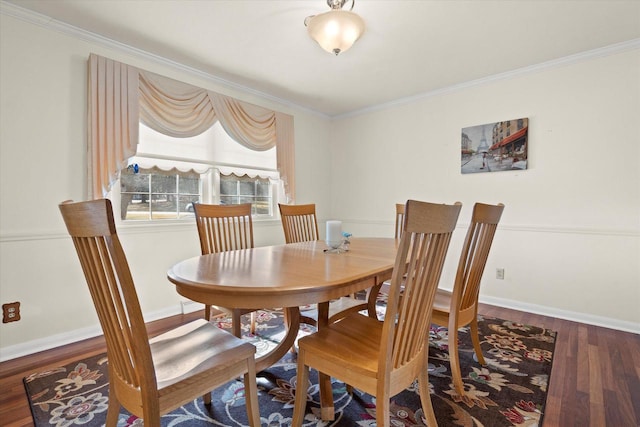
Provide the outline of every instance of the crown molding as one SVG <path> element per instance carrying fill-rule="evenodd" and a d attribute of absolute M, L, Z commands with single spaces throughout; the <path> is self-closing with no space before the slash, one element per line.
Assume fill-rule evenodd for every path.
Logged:
<path fill-rule="evenodd" d="M 339 119 L 348 118 L 412 103 L 420 100 L 455 92 L 470 88 L 519 77 L 586 61 L 597 58 L 604 57 L 629 51 L 640 49 L 640 38 L 638 38 L 596 49 L 591 50 L 545 62 L 478 79 L 415 95 L 373 106 L 330 117 L 333 119 Z"/>

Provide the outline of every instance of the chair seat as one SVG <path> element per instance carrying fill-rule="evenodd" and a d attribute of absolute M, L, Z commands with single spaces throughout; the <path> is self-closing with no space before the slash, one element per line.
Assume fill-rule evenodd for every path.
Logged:
<path fill-rule="evenodd" d="M 302 338 L 298 342 L 299 351 L 311 350 L 307 355 L 313 354 L 316 359 L 323 359 L 321 371 L 333 376 L 344 379 L 346 383 L 350 384 L 348 378 L 354 376 L 377 377 L 379 353 L 383 322 L 357 313 L 348 316 L 336 323 L 332 323 L 325 328 L 315 333 Z M 335 348 L 341 348 L 340 357 L 335 353 Z M 333 368 L 328 368 L 327 364 L 333 365 Z"/>
<path fill-rule="evenodd" d="M 255 354 L 256 350 L 254 346 L 217 327 L 203 319 L 198 319 L 168 332 L 155 337 L 149 341 L 159 389 L 167 388 L 185 379 L 190 378 L 216 367 L 220 370 L 225 370 L 230 360 L 236 361 L 240 358 Z"/>

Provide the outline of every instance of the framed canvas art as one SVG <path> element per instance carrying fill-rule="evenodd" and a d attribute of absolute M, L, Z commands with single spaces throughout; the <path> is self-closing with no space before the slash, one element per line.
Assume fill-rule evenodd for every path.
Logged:
<path fill-rule="evenodd" d="M 527 169 L 528 127 L 528 118 L 516 119 L 463 128 L 461 135 L 461 173 L 465 174 L 469 173 L 492 172 L 511 170 L 522 170 Z"/>

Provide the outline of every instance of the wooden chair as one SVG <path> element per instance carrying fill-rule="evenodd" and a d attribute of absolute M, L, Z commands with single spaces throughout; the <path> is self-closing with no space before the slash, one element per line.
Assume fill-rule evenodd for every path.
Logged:
<path fill-rule="evenodd" d="M 353 314 L 299 340 L 297 386 L 292 426 L 300 426 L 305 412 L 309 369 L 313 368 L 324 374 L 334 377 L 376 397 L 376 421 L 378 427 L 390 426 L 389 413 L 390 397 L 402 391 L 418 378 L 421 403 L 429 426 L 437 426 L 429 394 L 427 360 L 431 309 L 449 244 L 461 207 L 460 202 L 453 205 L 441 205 L 409 200 L 407 204 L 405 229 L 400 242 L 393 273 L 385 318 L 382 322 L 367 316 Z M 402 285 L 403 297 L 399 298 Z"/>
<path fill-rule="evenodd" d="M 76 203 L 69 201 L 61 203 L 59 207 L 74 244 L 106 339 L 109 375 L 109 401 L 106 426 L 116 426 L 121 405 L 133 414 L 144 419 L 145 425 L 160 426 L 160 416 L 202 395 L 206 405 L 211 403 L 211 390 L 244 375 L 248 419 L 252 426 L 260 426 L 255 375 L 255 347 L 216 327 L 203 319 L 196 320 L 149 340 L 136 291 L 126 258 L 115 229 L 112 206 L 109 200 L 102 199 Z"/>
<path fill-rule="evenodd" d="M 279 204 L 279 208 L 281 216 L 285 239 L 285 243 L 294 243 L 319 240 L 319 235 L 317 221 L 315 204 L 289 205 Z M 355 296 L 346 296 L 334 301 L 331 301 L 329 305 L 329 323 L 334 322 L 352 313 L 358 312 L 362 310 L 368 310 L 368 297 L 370 292 L 368 292 L 367 298 L 363 300 L 356 299 Z M 300 319 L 304 323 L 317 326 L 317 319 L 309 316 L 301 315 Z"/>
<path fill-rule="evenodd" d="M 316 213 L 315 204 L 289 205 L 279 204 L 279 209 L 281 216 L 282 224 L 286 243 L 293 243 L 319 240 L 319 234 Z"/>
<path fill-rule="evenodd" d="M 201 249 L 203 255 L 241 249 L 254 248 L 251 203 L 234 205 L 220 205 L 193 203 L 194 211 Z M 251 314 L 250 327 L 250 332 L 255 335 L 256 323 L 256 310 L 250 309 L 236 309 L 214 306 L 216 310 L 221 311 L 232 317 L 232 331 L 235 336 L 241 337 L 241 316 L 245 314 Z M 213 306 L 205 305 L 205 319 L 210 320 Z"/>
<path fill-rule="evenodd" d="M 495 233 L 504 208 L 504 204 L 490 205 L 475 203 L 471 221 L 463 246 L 452 292 L 440 288 L 437 292 L 432 315 L 432 322 L 439 325 L 448 327 L 448 348 L 454 387 L 459 396 L 464 396 L 464 387 L 462 381 L 458 350 L 458 329 L 470 324 L 470 331 L 474 349 L 480 364 L 485 364 L 479 341 L 477 320 L 478 302 L 480 283 Z"/>

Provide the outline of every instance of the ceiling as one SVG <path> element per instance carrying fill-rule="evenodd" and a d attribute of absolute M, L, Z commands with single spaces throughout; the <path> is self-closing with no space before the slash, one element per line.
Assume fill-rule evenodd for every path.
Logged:
<path fill-rule="evenodd" d="M 325 0 L 165 0 L 159 1 L 125 0 L 8 0 L 8 2 L 107 38 L 212 75 L 227 82 L 333 117 L 464 84 L 631 40 L 637 46 L 640 39 L 640 1 L 538 0 L 357 0 L 353 10 L 365 20 L 367 28 L 361 39 L 348 51 L 336 57 L 324 51 L 309 38 L 303 23 L 305 17 L 330 10 Z"/>

